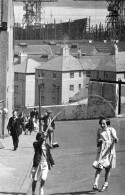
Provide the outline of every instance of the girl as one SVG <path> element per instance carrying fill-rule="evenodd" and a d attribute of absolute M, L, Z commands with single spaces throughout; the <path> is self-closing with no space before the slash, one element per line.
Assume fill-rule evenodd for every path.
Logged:
<path fill-rule="evenodd" d="M 42 195 L 44 194 L 43 189 L 43 187 L 47 178 L 48 172 L 49 169 L 55 165 L 54 161 L 50 152 L 50 148 L 48 144 L 46 142 L 46 134 L 42 132 L 38 132 L 36 136 L 36 140 L 33 144 L 35 152 L 33 160 L 33 168 L 32 166 L 31 176 L 33 180 L 32 183 L 32 195 L 35 195 L 36 184 L 39 179 L 40 181 L 40 191 L 39 189 L 40 195 Z"/>
<path fill-rule="evenodd" d="M 94 160 L 93 167 L 96 169 L 95 178 L 93 189 L 94 190 L 99 190 L 98 187 L 98 183 L 100 175 L 101 172 L 104 167 L 105 169 L 105 182 L 100 191 L 104 191 L 108 189 L 108 181 L 110 173 L 110 169 L 116 167 L 116 160 L 115 143 L 119 142 L 116 134 L 116 130 L 112 127 L 110 127 L 110 120 L 105 118 L 101 118 L 99 121 L 101 128 L 98 129 L 97 136 L 97 157 L 95 162 Z"/>

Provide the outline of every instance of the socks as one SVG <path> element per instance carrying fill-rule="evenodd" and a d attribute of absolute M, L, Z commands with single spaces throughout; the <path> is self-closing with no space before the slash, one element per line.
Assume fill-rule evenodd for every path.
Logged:
<path fill-rule="evenodd" d="M 40 188 L 40 194 L 38 195 L 44 195 L 44 193 L 43 188 Z"/>
<path fill-rule="evenodd" d="M 108 182 L 106 182 L 105 181 L 104 186 L 108 186 Z"/>

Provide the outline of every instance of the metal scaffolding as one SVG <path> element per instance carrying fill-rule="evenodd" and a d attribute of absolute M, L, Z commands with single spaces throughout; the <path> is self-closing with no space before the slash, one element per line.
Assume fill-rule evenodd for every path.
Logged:
<path fill-rule="evenodd" d="M 124 0 L 107 0 L 108 4 L 107 11 L 108 9 L 109 13 L 106 20 L 108 36 L 109 37 L 111 38 L 109 39 L 122 40 L 123 35 L 125 32 L 125 4 Z"/>

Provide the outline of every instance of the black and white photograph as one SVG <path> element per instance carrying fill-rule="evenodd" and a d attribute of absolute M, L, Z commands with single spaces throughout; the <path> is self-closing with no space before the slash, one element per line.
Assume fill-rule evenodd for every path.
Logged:
<path fill-rule="evenodd" d="M 125 195 L 125 0 L 0 0 L 0 195 L 91 195 L 98 194 L 109 195 Z"/>

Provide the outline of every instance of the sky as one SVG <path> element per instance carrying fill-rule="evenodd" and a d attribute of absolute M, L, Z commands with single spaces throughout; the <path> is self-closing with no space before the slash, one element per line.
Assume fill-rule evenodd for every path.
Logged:
<path fill-rule="evenodd" d="M 106 16 L 107 14 L 108 16 L 107 5 L 106 1 L 82 1 L 64 0 L 58 0 L 58 2 L 54 3 L 55 2 L 48 3 L 44 3 L 45 21 L 48 22 L 54 22 L 54 18 L 56 21 L 57 22 L 63 21 L 67 21 L 70 19 L 71 21 L 76 19 L 85 18 L 91 18 L 91 25 L 100 24 L 100 23 L 105 24 Z M 15 22 L 21 22 L 22 20 L 23 14 L 25 13 L 23 9 L 23 3 L 18 3 L 14 2 L 14 8 L 15 18 Z"/>

